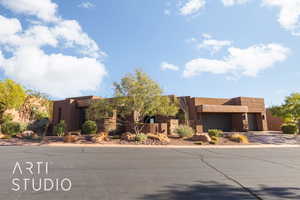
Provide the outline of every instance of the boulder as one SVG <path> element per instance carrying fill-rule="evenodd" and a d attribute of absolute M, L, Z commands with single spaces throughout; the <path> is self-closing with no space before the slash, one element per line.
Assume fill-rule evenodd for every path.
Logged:
<path fill-rule="evenodd" d="M 78 140 L 78 136 L 72 135 L 68 135 L 64 136 L 64 142 L 67 143 L 74 143 Z"/>
<path fill-rule="evenodd" d="M 37 134 L 32 131 L 28 130 L 26 131 L 25 131 L 21 133 L 16 135 L 17 138 L 22 138 L 20 139 L 25 138 L 33 137 L 33 136 Z"/>
<path fill-rule="evenodd" d="M 198 134 L 194 135 L 191 139 L 193 141 L 198 141 L 207 143 L 211 142 L 211 138 L 208 134 L 204 133 L 200 134 Z"/>
<path fill-rule="evenodd" d="M 72 135 L 81 136 L 81 133 L 79 132 L 70 132 L 67 134 Z"/>

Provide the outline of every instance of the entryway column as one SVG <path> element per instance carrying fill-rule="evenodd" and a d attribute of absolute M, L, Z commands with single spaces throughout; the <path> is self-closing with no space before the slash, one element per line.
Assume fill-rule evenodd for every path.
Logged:
<path fill-rule="evenodd" d="M 243 113 L 242 118 L 243 116 L 243 121 L 242 119 L 243 125 L 243 131 L 246 131 L 246 133 L 249 129 L 248 118 L 248 114 L 247 113 Z"/>

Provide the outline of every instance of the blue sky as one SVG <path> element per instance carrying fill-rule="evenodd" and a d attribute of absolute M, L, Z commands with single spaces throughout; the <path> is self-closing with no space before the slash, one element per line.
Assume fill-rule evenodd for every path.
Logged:
<path fill-rule="evenodd" d="M 293 92 L 299 91 L 298 81 L 300 77 L 299 63 L 300 49 L 300 37 L 298 33 L 300 10 L 300 1 L 272 0 L 159 0 L 117 0 L 101 1 L 91 0 L 87 1 L 77 0 L 68 1 L 60 0 L 42 0 L 38 3 L 34 0 L 0 0 L 0 78 L 9 77 L 31 88 L 35 88 L 51 95 L 56 99 L 77 95 L 96 95 L 106 97 L 112 96 L 112 83 L 120 80 L 121 77 L 137 68 L 141 68 L 162 86 L 166 94 L 170 94 L 207 97 L 230 97 L 243 96 L 264 97 L 268 105 L 281 103 L 284 97 Z"/>

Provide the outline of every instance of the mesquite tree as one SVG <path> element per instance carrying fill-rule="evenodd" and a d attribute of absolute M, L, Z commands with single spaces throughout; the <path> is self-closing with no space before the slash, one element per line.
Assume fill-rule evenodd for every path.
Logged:
<path fill-rule="evenodd" d="M 283 104 L 279 106 L 274 106 L 270 109 L 273 115 L 279 117 L 283 118 L 285 122 L 296 123 L 298 123 L 300 119 L 300 93 L 294 93 L 289 96 L 285 98 L 285 100 Z"/>
<path fill-rule="evenodd" d="M 133 114 L 134 112 L 134 129 L 135 133 L 140 133 L 143 128 L 144 124 L 145 117 L 150 116 L 160 115 L 165 116 L 175 116 L 179 110 L 178 103 L 176 99 L 172 99 L 167 96 L 163 96 L 163 91 L 158 84 L 147 75 L 147 74 L 140 70 L 135 70 L 134 74 L 129 74 L 122 78 L 120 83 L 114 83 L 115 93 L 114 104 L 118 113 L 118 115 L 124 118 Z"/>
<path fill-rule="evenodd" d="M 8 109 L 18 109 L 24 102 L 26 95 L 25 91 L 22 86 L 16 83 L 12 80 L 7 79 L 3 81 L 0 81 L 0 126 L 3 122 L 4 114 Z"/>

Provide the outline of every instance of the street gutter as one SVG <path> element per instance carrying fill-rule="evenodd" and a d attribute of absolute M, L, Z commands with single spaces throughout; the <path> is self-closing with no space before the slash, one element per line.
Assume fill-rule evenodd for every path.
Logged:
<path fill-rule="evenodd" d="M 251 148 L 299 148 L 300 146 L 300 145 L 284 144 L 280 145 L 270 144 L 250 145 L 202 145 L 196 146 L 198 145 L 185 145 L 187 146 L 181 145 L 119 145 L 111 144 L 113 145 L 107 144 L 76 144 L 56 143 L 52 143 L 48 144 L 43 144 L 38 146 L 53 147 L 88 147 L 105 148 L 109 147 L 114 148 L 168 148 L 180 148 L 187 149 L 185 148 L 204 149 L 208 148 L 211 149 L 223 149 L 246 148 L 244 149 Z"/>

